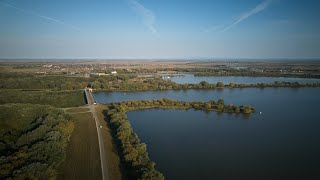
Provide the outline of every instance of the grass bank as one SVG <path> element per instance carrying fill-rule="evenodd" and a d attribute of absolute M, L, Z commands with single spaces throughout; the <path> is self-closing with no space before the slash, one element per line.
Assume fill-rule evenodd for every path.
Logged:
<path fill-rule="evenodd" d="M 95 124 L 93 117 L 91 112 L 83 112 L 82 114 L 80 110 L 87 111 L 85 108 L 75 110 L 78 114 L 70 114 L 72 120 L 74 124 L 74 130 L 69 141 L 66 154 L 66 159 L 60 169 L 58 179 L 102 179 L 101 172 L 100 159 L 99 146 Z"/>
<path fill-rule="evenodd" d="M 116 145 L 112 136 L 112 133 L 107 120 L 106 118 L 106 114 L 104 114 L 105 106 L 101 105 L 97 105 L 96 108 L 97 115 L 98 117 L 99 123 L 102 127 L 103 130 L 101 134 L 102 134 L 103 138 L 103 143 L 106 155 L 107 161 L 108 175 L 109 175 L 108 179 L 113 180 L 115 180 L 126 179 L 123 172 L 124 171 L 120 161 L 120 159 Z"/>

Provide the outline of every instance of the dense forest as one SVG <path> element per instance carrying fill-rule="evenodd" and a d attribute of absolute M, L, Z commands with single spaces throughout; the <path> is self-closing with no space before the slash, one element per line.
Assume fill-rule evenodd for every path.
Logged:
<path fill-rule="evenodd" d="M 53 107 L 44 105 L 22 104 L 7 104 L 5 105 L 0 105 L 0 175 L 0 179 L 8 179 L 12 178 L 17 179 L 48 179 L 55 178 L 57 174 L 57 169 L 61 163 L 65 158 L 65 149 L 67 145 L 67 142 L 73 130 L 74 126 L 69 117 L 64 111 Z"/>
<path fill-rule="evenodd" d="M 220 100 L 216 101 L 212 100 L 208 102 L 195 102 L 179 101 L 168 99 L 160 99 L 158 100 L 151 100 L 131 101 L 116 103 L 112 103 L 108 104 L 105 113 L 109 120 L 110 126 L 112 130 L 114 138 L 117 140 L 117 144 L 120 151 L 120 155 L 123 162 L 126 168 L 127 172 L 129 178 L 136 179 L 164 179 L 164 175 L 155 169 L 155 164 L 149 157 L 147 150 L 146 144 L 141 142 L 137 134 L 133 130 L 130 123 L 127 119 L 126 112 L 134 110 L 153 108 L 174 109 L 188 109 L 192 108 L 197 110 L 216 111 L 221 112 L 238 113 L 242 113 L 249 114 L 255 111 L 254 107 L 248 106 L 242 106 L 238 107 L 234 105 L 225 105 L 224 100 Z"/>
<path fill-rule="evenodd" d="M 89 78 L 63 75 L 39 75 L 28 73 L 0 73 L 0 88 L 3 89 L 41 89 L 64 90 L 76 90 L 81 89 L 89 85 L 89 82 L 94 81 Z"/>

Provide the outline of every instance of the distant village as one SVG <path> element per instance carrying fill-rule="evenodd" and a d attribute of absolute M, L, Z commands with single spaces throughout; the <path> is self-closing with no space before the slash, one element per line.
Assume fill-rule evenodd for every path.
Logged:
<path fill-rule="evenodd" d="M 32 69 L 37 71 L 35 73 L 44 75 L 49 73 L 52 74 L 62 74 L 72 76 L 80 76 L 84 77 L 97 76 L 104 76 L 120 74 L 127 73 L 138 74 L 157 74 L 155 73 L 164 74 L 171 74 L 177 72 L 177 71 L 184 72 L 184 69 L 192 68 L 195 69 L 217 69 L 219 73 L 226 73 L 226 71 L 232 70 L 232 69 L 245 72 L 246 71 L 261 73 L 268 72 L 273 72 L 283 74 L 299 74 L 304 73 L 305 69 L 301 68 L 295 68 L 298 66 L 291 64 L 286 63 L 283 67 L 281 64 L 270 63 L 248 62 L 240 62 L 236 61 L 232 62 L 210 62 L 206 61 L 202 62 L 175 62 L 170 64 L 164 61 L 164 62 L 155 61 L 147 63 L 141 62 L 115 63 L 109 62 L 110 63 L 88 62 L 79 62 L 75 63 L 71 62 L 50 62 L 26 63 L 17 65 L 14 69 Z M 169 79 L 172 77 L 163 75 L 163 79 Z M 165 69 L 166 72 L 161 73 L 161 69 Z M 190 71 L 186 71 L 187 74 Z"/>
<path fill-rule="evenodd" d="M 75 76 L 82 76 L 86 77 L 95 76 L 99 76 L 116 75 L 118 72 L 113 68 L 109 65 L 83 64 L 46 64 L 39 66 L 40 65 L 31 65 L 33 66 L 37 66 L 41 70 L 39 71 L 35 72 L 39 74 L 56 73 L 61 73 L 66 75 Z M 127 71 L 130 72 L 129 68 Z"/>

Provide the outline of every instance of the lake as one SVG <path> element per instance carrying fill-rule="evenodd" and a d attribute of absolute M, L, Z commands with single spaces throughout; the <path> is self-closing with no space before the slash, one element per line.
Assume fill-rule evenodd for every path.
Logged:
<path fill-rule="evenodd" d="M 179 84 L 184 84 L 188 83 L 195 84 L 202 82 L 200 81 L 205 81 L 209 83 L 214 83 L 223 82 L 224 84 L 228 84 L 232 82 L 238 84 L 247 84 L 268 83 L 272 83 L 276 81 L 281 82 L 298 82 L 309 83 L 316 82 L 320 83 L 320 79 L 300 78 L 280 77 L 258 77 L 238 76 L 195 76 L 192 74 L 180 74 L 184 76 L 182 77 L 175 76 L 171 78 L 171 81 L 175 82 Z"/>
<path fill-rule="evenodd" d="M 98 102 L 124 101 L 135 99 L 158 99 L 163 97 L 181 100 L 194 101 L 207 101 L 211 99 L 223 98 L 227 104 L 232 103 L 239 105 L 248 104 L 252 105 L 263 114 L 255 113 L 249 116 L 190 110 L 164 110 L 156 109 L 128 112 L 128 117 L 134 130 L 139 136 L 141 140 L 147 144 L 150 157 L 157 163 L 157 169 L 164 173 L 167 179 L 290 179 L 320 179 L 320 116 L 319 112 L 320 88 L 267 88 L 263 89 L 253 88 L 245 88 L 243 89 L 201 90 L 155 91 L 127 92 L 96 92 L 95 96 Z"/>

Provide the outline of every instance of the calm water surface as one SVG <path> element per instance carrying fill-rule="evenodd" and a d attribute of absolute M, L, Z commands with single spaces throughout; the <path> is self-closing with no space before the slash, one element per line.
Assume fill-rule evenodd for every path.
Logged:
<path fill-rule="evenodd" d="M 157 99 L 163 97 L 192 101 L 205 101 L 212 99 L 224 98 L 226 103 L 243 104 L 253 104 L 259 112 L 263 114 L 255 113 L 248 116 L 189 110 L 161 110 L 157 109 L 129 112 L 128 117 L 135 131 L 143 142 L 147 142 L 149 155 L 157 164 L 157 168 L 169 179 L 303 179 L 320 179 L 320 113 L 319 109 L 320 95 L 320 88 L 267 88 L 263 89 L 251 88 L 243 89 L 205 90 L 129 92 L 125 94 L 118 92 L 107 93 L 103 92 L 95 93 L 96 99 L 100 102 L 122 101 L 134 99 Z"/>
<path fill-rule="evenodd" d="M 222 83 L 227 84 L 228 84 L 232 82 L 238 84 L 246 84 L 267 83 L 272 83 L 276 81 L 281 82 L 302 82 L 307 83 L 316 82 L 320 82 L 320 79 L 297 78 L 283 77 L 257 77 L 237 76 L 195 76 L 192 74 L 183 74 L 183 77 L 174 76 L 170 80 L 179 84 L 184 84 L 189 83 L 196 84 L 201 82 L 202 81 L 206 81 L 210 83 L 224 82 Z"/>

